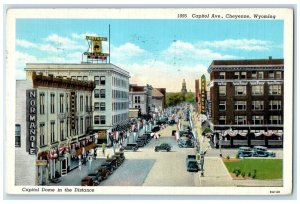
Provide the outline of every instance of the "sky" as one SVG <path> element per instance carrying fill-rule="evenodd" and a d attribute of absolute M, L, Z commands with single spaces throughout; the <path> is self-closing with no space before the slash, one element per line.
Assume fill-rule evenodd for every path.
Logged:
<path fill-rule="evenodd" d="M 111 43 L 110 62 L 129 72 L 130 76 L 130 83 L 141 85 L 149 84 L 155 87 L 166 88 L 168 92 L 180 92 L 183 78 L 187 83 L 187 90 L 194 92 L 195 86 L 195 80 L 200 78 L 204 74 L 209 78 L 207 70 L 213 60 L 256 59 L 266 59 L 271 55 L 274 59 L 283 57 L 283 20 L 198 20 L 157 19 L 153 20 L 149 19 L 36 19 L 17 19 L 16 28 L 16 79 L 25 79 L 25 69 L 26 63 L 81 63 L 83 52 L 87 51 L 89 45 L 85 39 L 85 35 L 107 37 L 109 36 L 109 24 L 111 28 Z M 108 52 L 108 42 L 104 42 L 104 52 Z"/>

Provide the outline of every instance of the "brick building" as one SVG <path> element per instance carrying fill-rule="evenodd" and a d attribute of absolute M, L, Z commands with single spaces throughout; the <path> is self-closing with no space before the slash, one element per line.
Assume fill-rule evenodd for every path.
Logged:
<path fill-rule="evenodd" d="M 283 111 L 284 99 L 283 95 L 284 73 L 284 59 L 270 59 L 244 60 L 216 60 L 212 62 L 208 69 L 210 76 L 210 82 L 208 85 L 209 101 L 207 102 L 209 111 L 207 114 L 210 121 L 210 126 L 214 133 L 213 142 L 218 145 L 218 138 L 223 138 L 222 145 L 231 147 L 235 146 L 250 145 L 282 146 L 283 130 Z"/>

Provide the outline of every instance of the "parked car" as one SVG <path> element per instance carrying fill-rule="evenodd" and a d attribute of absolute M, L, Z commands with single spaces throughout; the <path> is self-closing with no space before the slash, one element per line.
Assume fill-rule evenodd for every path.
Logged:
<path fill-rule="evenodd" d="M 195 144 L 193 140 L 194 139 L 190 139 L 186 137 L 182 137 L 180 138 L 179 138 L 178 142 L 178 146 L 181 148 L 194 148 Z"/>
<path fill-rule="evenodd" d="M 166 143 L 163 143 L 158 146 L 155 146 L 155 151 L 158 152 L 156 151 L 166 150 L 168 153 L 171 149 L 171 146 L 170 145 Z"/>
<path fill-rule="evenodd" d="M 115 170 L 116 170 L 119 165 L 118 164 L 117 158 L 112 156 L 113 157 L 111 157 L 107 159 L 106 158 L 106 162 L 111 163 L 114 171 Z"/>
<path fill-rule="evenodd" d="M 158 126 L 154 126 L 152 129 L 152 132 L 158 132 L 160 130 L 160 126 L 156 125 Z"/>
<path fill-rule="evenodd" d="M 177 124 L 176 123 L 174 119 L 172 119 L 168 121 L 168 124 L 171 125 Z"/>
<path fill-rule="evenodd" d="M 112 162 L 108 162 L 106 161 L 100 165 L 102 166 L 100 167 L 105 167 L 109 170 L 109 174 L 112 174 L 114 170 L 114 168 Z"/>
<path fill-rule="evenodd" d="M 150 133 L 145 133 L 140 137 L 142 137 L 146 138 L 147 142 L 147 143 L 152 139 L 151 135 L 151 131 Z"/>
<path fill-rule="evenodd" d="M 93 178 L 89 176 L 85 176 L 81 181 L 81 186 L 94 186 Z"/>
<path fill-rule="evenodd" d="M 261 146 L 254 146 L 253 149 L 253 156 L 256 157 L 275 157 L 276 155 L 275 153 L 267 150 L 267 147 Z"/>
<path fill-rule="evenodd" d="M 100 166 L 100 169 L 99 167 L 98 171 L 101 175 L 102 180 L 103 180 L 107 179 L 110 174 L 111 174 L 109 170 L 106 166 Z"/>
<path fill-rule="evenodd" d="M 159 125 L 163 125 L 168 123 L 168 118 L 163 118 L 159 120 L 159 122 L 158 120 L 156 124 Z"/>
<path fill-rule="evenodd" d="M 189 171 L 198 172 L 199 168 L 196 158 L 196 155 L 187 155 L 186 162 L 187 171 Z"/>
<path fill-rule="evenodd" d="M 252 157 L 253 153 L 252 149 L 249 147 L 239 147 L 238 152 L 238 156 L 241 157 Z"/>
<path fill-rule="evenodd" d="M 120 151 L 128 150 L 137 151 L 138 147 L 138 144 L 136 143 L 128 143 L 127 146 L 122 146 L 120 149 Z"/>
<path fill-rule="evenodd" d="M 89 172 L 88 177 L 91 177 L 93 181 L 93 185 L 96 186 L 100 184 L 100 183 L 103 179 L 101 174 L 97 171 L 96 172 L 90 173 Z"/>
<path fill-rule="evenodd" d="M 116 156 L 121 163 L 123 163 L 125 160 L 124 152 L 117 152 L 113 155 Z"/>
<path fill-rule="evenodd" d="M 147 143 L 146 139 L 144 138 L 138 137 L 136 141 L 136 142 L 138 146 L 138 147 L 142 147 L 146 145 Z"/>

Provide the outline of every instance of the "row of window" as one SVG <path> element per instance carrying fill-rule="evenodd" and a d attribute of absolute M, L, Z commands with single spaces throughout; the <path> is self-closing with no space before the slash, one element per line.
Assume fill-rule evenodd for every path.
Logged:
<path fill-rule="evenodd" d="M 60 113 L 69 112 L 69 95 L 67 94 L 59 94 L 59 103 L 58 112 Z M 89 106 L 91 101 L 91 98 L 88 96 L 85 97 L 85 104 L 84 101 L 84 96 L 82 95 L 79 96 L 79 103 L 78 102 L 77 100 L 78 98 L 76 93 L 75 98 L 75 109 L 76 113 L 79 109 L 80 113 L 84 111 L 84 106 Z M 45 93 L 40 93 L 39 96 L 39 110 L 40 114 L 45 114 Z M 55 95 L 54 93 L 50 93 L 50 114 L 54 114 L 56 111 L 55 112 L 56 105 L 55 107 L 56 101 Z M 88 111 L 87 107 L 85 111 Z M 79 104 L 79 108 L 78 105 L 78 103 Z"/>
<path fill-rule="evenodd" d="M 105 85 L 106 83 L 106 77 L 104 76 L 94 76 L 94 81 L 95 85 Z"/>
<path fill-rule="evenodd" d="M 282 108 L 282 104 L 281 100 L 272 100 L 270 101 L 269 102 L 269 107 L 268 105 L 269 110 L 281 110 Z M 239 111 L 245 111 L 247 106 L 247 102 L 245 101 L 235 101 L 234 104 L 234 110 Z M 264 101 L 252 101 L 252 110 L 264 110 Z M 219 104 L 219 110 L 221 111 L 225 111 L 226 109 L 226 101 L 220 101 Z"/>
<path fill-rule="evenodd" d="M 281 95 L 282 93 L 282 86 L 280 85 L 270 85 L 269 88 L 269 95 Z M 264 93 L 264 85 L 254 85 L 252 86 L 251 87 L 252 92 L 251 90 L 252 95 L 263 95 Z M 234 87 L 235 91 L 235 96 L 245 96 L 247 93 L 247 87 L 245 86 L 239 85 Z M 221 96 L 225 96 L 226 94 L 226 87 L 225 85 L 221 85 L 220 87 L 219 85 L 219 95 Z"/>
<path fill-rule="evenodd" d="M 282 79 L 282 71 L 269 71 L 268 74 L 268 79 Z M 264 72 L 262 71 L 252 71 L 251 74 L 251 78 L 249 79 L 264 79 Z M 234 72 L 234 79 L 247 79 L 247 72 L 243 71 L 245 72 Z M 219 79 L 227 79 L 226 72 L 219 72 Z"/>
<path fill-rule="evenodd" d="M 88 76 L 71 76 L 71 79 L 75 80 L 79 80 L 88 81 Z M 62 77 L 64 78 L 67 76 Z"/>
<path fill-rule="evenodd" d="M 105 90 L 106 89 L 94 89 L 94 98 L 105 98 L 106 97 Z"/>
<path fill-rule="evenodd" d="M 128 109 L 129 105 L 129 103 L 127 102 L 114 102 L 113 105 L 112 109 L 113 111 L 118 110 L 124 110 Z"/>
<path fill-rule="evenodd" d="M 278 115 L 270 115 L 269 118 L 268 124 L 282 124 L 282 116 Z M 259 125 L 263 125 L 265 123 L 264 116 L 258 115 L 254 116 L 252 116 L 252 119 L 251 124 Z M 247 116 L 235 116 L 235 120 L 234 124 L 237 125 L 247 125 Z M 226 116 L 219 116 L 219 123 L 220 125 L 224 125 L 227 124 L 226 121 Z"/>
<path fill-rule="evenodd" d="M 128 92 L 124 91 L 114 90 L 112 90 L 112 98 L 117 99 L 128 99 L 129 95 L 128 96 Z"/>
<path fill-rule="evenodd" d="M 113 86 L 121 87 L 127 89 L 128 89 L 128 81 L 126 80 L 115 77 L 113 77 L 112 80 Z"/>
<path fill-rule="evenodd" d="M 45 126 L 45 123 L 43 122 L 39 124 L 39 144 L 37 144 L 37 146 L 42 147 L 48 145 L 48 142 L 52 144 L 59 141 L 58 140 L 57 136 L 59 136 L 60 141 L 64 141 L 68 138 L 70 133 L 73 136 L 80 134 L 84 134 L 87 129 L 87 128 L 91 126 L 91 122 L 90 117 L 86 117 L 85 120 L 85 127 L 84 124 L 84 118 L 80 117 L 78 121 L 78 117 L 75 121 L 75 128 L 73 131 L 69 132 L 69 122 L 65 123 L 65 121 L 60 119 L 59 123 L 59 127 L 58 134 L 56 134 L 56 122 L 54 121 L 50 121 L 50 141 L 47 141 Z M 21 147 L 21 125 L 16 123 L 15 128 L 15 146 L 17 147 Z"/>

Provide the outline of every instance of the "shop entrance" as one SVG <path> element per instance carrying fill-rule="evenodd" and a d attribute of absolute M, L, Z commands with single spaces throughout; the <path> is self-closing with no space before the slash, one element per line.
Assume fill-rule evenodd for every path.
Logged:
<path fill-rule="evenodd" d="M 68 163 L 66 158 L 64 158 L 61 162 L 61 175 L 63 176 L 67 175 L 67 171 Z"/>

